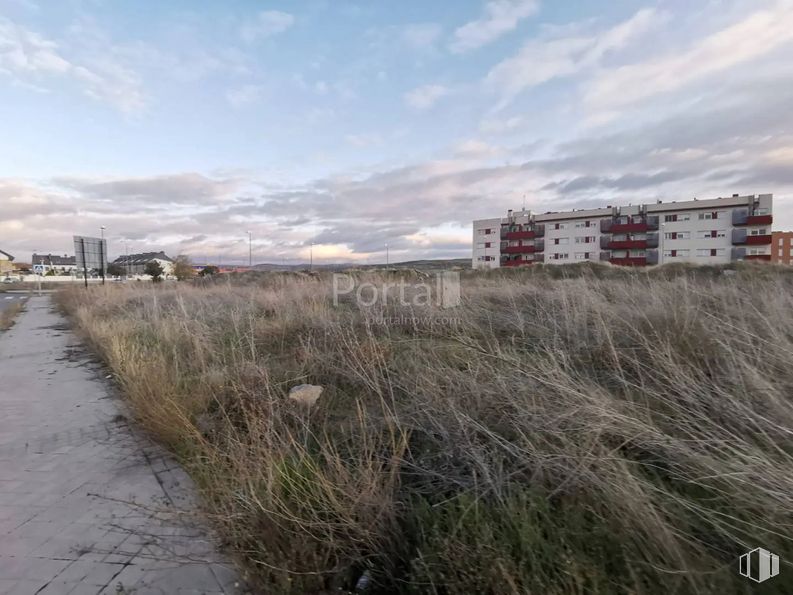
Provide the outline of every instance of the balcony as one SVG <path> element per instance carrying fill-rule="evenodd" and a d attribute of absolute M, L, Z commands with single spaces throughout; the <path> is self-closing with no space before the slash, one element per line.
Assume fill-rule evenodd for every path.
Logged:
<path fill-rule="evenodd" d="M 522 245 L 520 246 L 510 246 L 502 247 L 501 252 L 503 254 L 530 254 L 535 252 L 535 247 L 532 245 Z"/>
<path fill-rule="evenodd" d="M 646 251 L 646 265 L 654 265 L 659 264 L 659 250 L 655 249 Z"/>
<path fill-rule="evenodd" d="M 749 210 L 744 208 L 745 209 L 735 209 L 732 213 L 732 222 L 733 226 L 771 225 L 773 222 L 773 218 L 771 214 L 756 214 L 754 215 L 750 214 Z"/>
<path fill-rule="evenodd" d="M 647 249 L 647 240 L 610 240 L 605 237 L 601 237 L 601 249 L 613 249 L 617 250 L 624 249 Z"/>
<path fill-rule="evenodd" d="M 749 255 L 745 256 L 745 260 L 748 261 L 753 261 L 770 262 L 771 260 L 771 255 L 769 254 L 767 255 Z"/>
<path fill-rule="evenodd" d="M 772 242 L 772 234 L 765 234 L 763 235 L 747 235 L 745 243 L 747 245 L 770 245 Z"/>
<path fill-rule="evenodd" d="M 508 240 L 516 240 L 535 239 L 536 235 L 535 231 L 531 230 L 525 230 L 523 231 L 507 231 L 506 234 L 502 234 L 502 238 Z"/>
<path fill-rule="evenodd" d="M 543 252 L 544 250 L 544 240 L 542 239 L 536 239 L 534 243 L 535 252 Z"/>
<path fill-rule="evenodd" d="M 772 242 L 772 238 L 771 234 L 753 235 L 748 234 L 746 229 L 733 229 L 732 234 L 732 245 L 770 245 Z"/>
<path fill-rule="evenodd" d="M 609 259 L 610 264 L 621 266 L 647 266 L 647 257 L 615 257 Z"/>
<path fill-rule="evenodd" d="M 600 221 L 600 227 L 601 233 L 640 233 L 650 231 L 658 230 L 659 221 L 657 216 L 649 216 L 645 218 L 635 217 L 625 222 L 620 222 L 613 220 L 606 219 Z"/>
<path fill-rule="evenodd" d="M 513 259 L 511 260 L 506 260 L 501 263 L 501 266 L 506 267 L 515 267 L 534 264 L 532 260 Z"/>
<path fill-rule="evenodd" d="M 747 225 L 753 226 L 754 225 L 770 225 L 773 223 L 773 219 L 772 215 L 768 214 L 769 215 L 755 215 L 747 217 Z"/>

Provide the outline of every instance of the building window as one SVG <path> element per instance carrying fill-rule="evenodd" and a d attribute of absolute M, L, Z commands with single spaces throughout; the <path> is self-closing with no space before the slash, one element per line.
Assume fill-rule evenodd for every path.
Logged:
<path fill-rule="evenodd" d="M 666 222 L 673 222 L 677 221 L 677 215 L 675 214 L 667 214 L 669 215 L 665 215 L 664 220 Z"/>
<path fill-rule="evenodd" d="M 760 228 L 762 229 L 753 229 L 750 231 L 750 235 L 766 235 L 767 230 L 764 228 Z"/>
<path fill-rule="evenodd" d="M 568 245 L 569 243 L 569 238 L 557 238 L 555 239 L 554 240 L 554 244 L 557 245 Z"/>
<path fill-rule="evenodd" d="M 490 242 L 486 242 L 484 245 L 485 248 L 490 248 L 492 243 Z"/>

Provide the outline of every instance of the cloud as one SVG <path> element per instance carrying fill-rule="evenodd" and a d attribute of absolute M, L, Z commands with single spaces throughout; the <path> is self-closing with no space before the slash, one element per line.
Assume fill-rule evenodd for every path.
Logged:
<path fill-rule="evenodd" d="M 240 186 L 240 180 L 232 178 L 224 179 L 212 179 L 197 173 L 178 174 L 132 178 L 121 178 L 101 180 L 67 177 L 57 178 L 52 181 L 59 186 L 76 191 L 85 196 L 99 200 L 114 200 L 125 201 L 132 200 L 142 204 L 150 203 L 163 205 L 172 204 L 190 205 L 215 204 L 234 193 Z"/>
<path fill-rule="evenodd" d="M 424 50 L 433 48 L 443 32 L 442 26 L 434 23 L 414 23 L 406 26 L 401 30 L 401 35 L 403 43 L 410 48 L 416 50 Z"/>
<path fill-rule="evenodd" d="M 539 0 L 489 0 L 484 7 L 483 16 L 460 27 L 454 32 L 454 39 L 450 45 L 450 50 L 455 53 L 462 53 L 477 49 L 494 41 L 503 35 L 515 29 L 520 21 L 536 13 L 539 8 Z"/>
<path fill-rule="evenodd" d="M 755 60 L 793 42 L 793 7 L 790 2 L 781 2 L 772 8 L 754 12 L 741 21 L 709 35 L 678 52 L 662 57 L 602 72 L 588 87 L 585 98 L 586 103 L 598 109 L 616 109 L 651 96 L 675 91 L 693 82 L 722 72 L 738 65 Z"/>
<path fill-rule="evenodd" d="M 445 86 L 437 84 L 428 84 L 412 90 L 404 95 L 405 103 L 410 107 L 416 110 L 426 110 L 431 108 L 442 98 L 450 93 L 450 90 Z"/>
<path fill-rule="evenodd" d="M 548 29 L 545 34 L 524 44 L 517 54 L 500 62 L 491 69 L 485 79 L 486 85 L 502 94 L 501 108 L 525 90 L 558 78 L 571 76 L 598 65 L 609 52 L 623 48 L 664 20 L 665 15 L 653 9 L 641 9 L 627 20 L 607 30 L 598 32 L 586 32 L 581 25 Z"/>
<path fill-rule="evenodd" d="M 261 85 L 248 84 L 237 88 L 231 89 L 226 92 L 226 98 L 231 106 L 238 109 L 257 102 L 261 99 L 266 89 Z"/>
<path fill-rule="evenodd" d="M 349 134 L 345 136 L 345 140 L 350 144 L 356 147 L 362 148 L 381 145 L 383 142 L 382 136 L 375 134 Z"/>
<path fill-rule="evenodd" d="M 284 12 L 275 10 L 261 11 L 249 22 L 242 25 L 240 29 L 240 37 L 247 43 L 251 44 L 281 33 L 292 27 L 295 21 L 294 15 Z"/>
<path fill-rule="evenodd" d="M 144 108 L 146 101 L 140 78 L 132 69 L 126 67 L 107 53 L 99 53 L 81 62 L 67 59 L 57 43 L 0 16 L 0 75 L 10 76 L 15 82 L 40 89 L 46 88 L 48 78 L 66 78 L 78 83 L 89 97 L 112 105 L 121 111 L 128 114 L 139 112 Z"/>

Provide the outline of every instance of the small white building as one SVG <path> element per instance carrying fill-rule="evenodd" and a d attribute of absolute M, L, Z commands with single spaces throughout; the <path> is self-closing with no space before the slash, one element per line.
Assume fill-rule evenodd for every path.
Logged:
<path fill-rule="evenodd" d="M 640 266 L 677 262 L 701 264 L 720 264 L 741 260 L 771 261 L 772 194 L 764 194 L 704 200 L 676 201 L 535 214 L 530 211 L 508 212 L 505 218 L 473 221 L 473 268 L 488 268 L 529 265 L 534 263 L 563 264 L 586 261 L 601 261 L 619 265 Z"/>
<path fill-rule="evenodd" d="M 159 264 L 163 271 L 164 277 L 173 274 L 173 260 L 161 251 L 159 252 L 154 252 L 125 255 L 121 256 L 114 260 L 112 264 L 122 267 L 126 270 L 128 275 L 141 275 L 145 274 L 146 265 L 151 262 L 155 262 Z"/>
<path fill-rule="evenodd" d="M 63 255 L 63 256 L 48 254 L 34 254 L 32 256 L 32 271 L 34 274 L 45 275 L 51 272 L 57 275 L 73 275 L 76 270 L 76 260 L 74 256 Z"/>

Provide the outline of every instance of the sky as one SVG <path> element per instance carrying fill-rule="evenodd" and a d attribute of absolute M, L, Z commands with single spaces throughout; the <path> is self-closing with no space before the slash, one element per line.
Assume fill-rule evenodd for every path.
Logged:
<path fill-rule="evenodd" d="M 72 253 L 72 235 L 107 236 L 110 255 L 165 250 L 169 255 L 188 254 L 196 263 L 247 263 L 250 231 L 254 261 L 293 264 L 307 261 L 312 250 L 315 262 L 384 262 L 387 244 L 391 260 L 471 257 L 471 222 L 523 207 L 538 211 L 774 192 L 774 230 L 793 229 L 793 0 L 315 0 L 169 0 L 0 0 L 0 248 L 26 261 L 32 252 Z"/>

